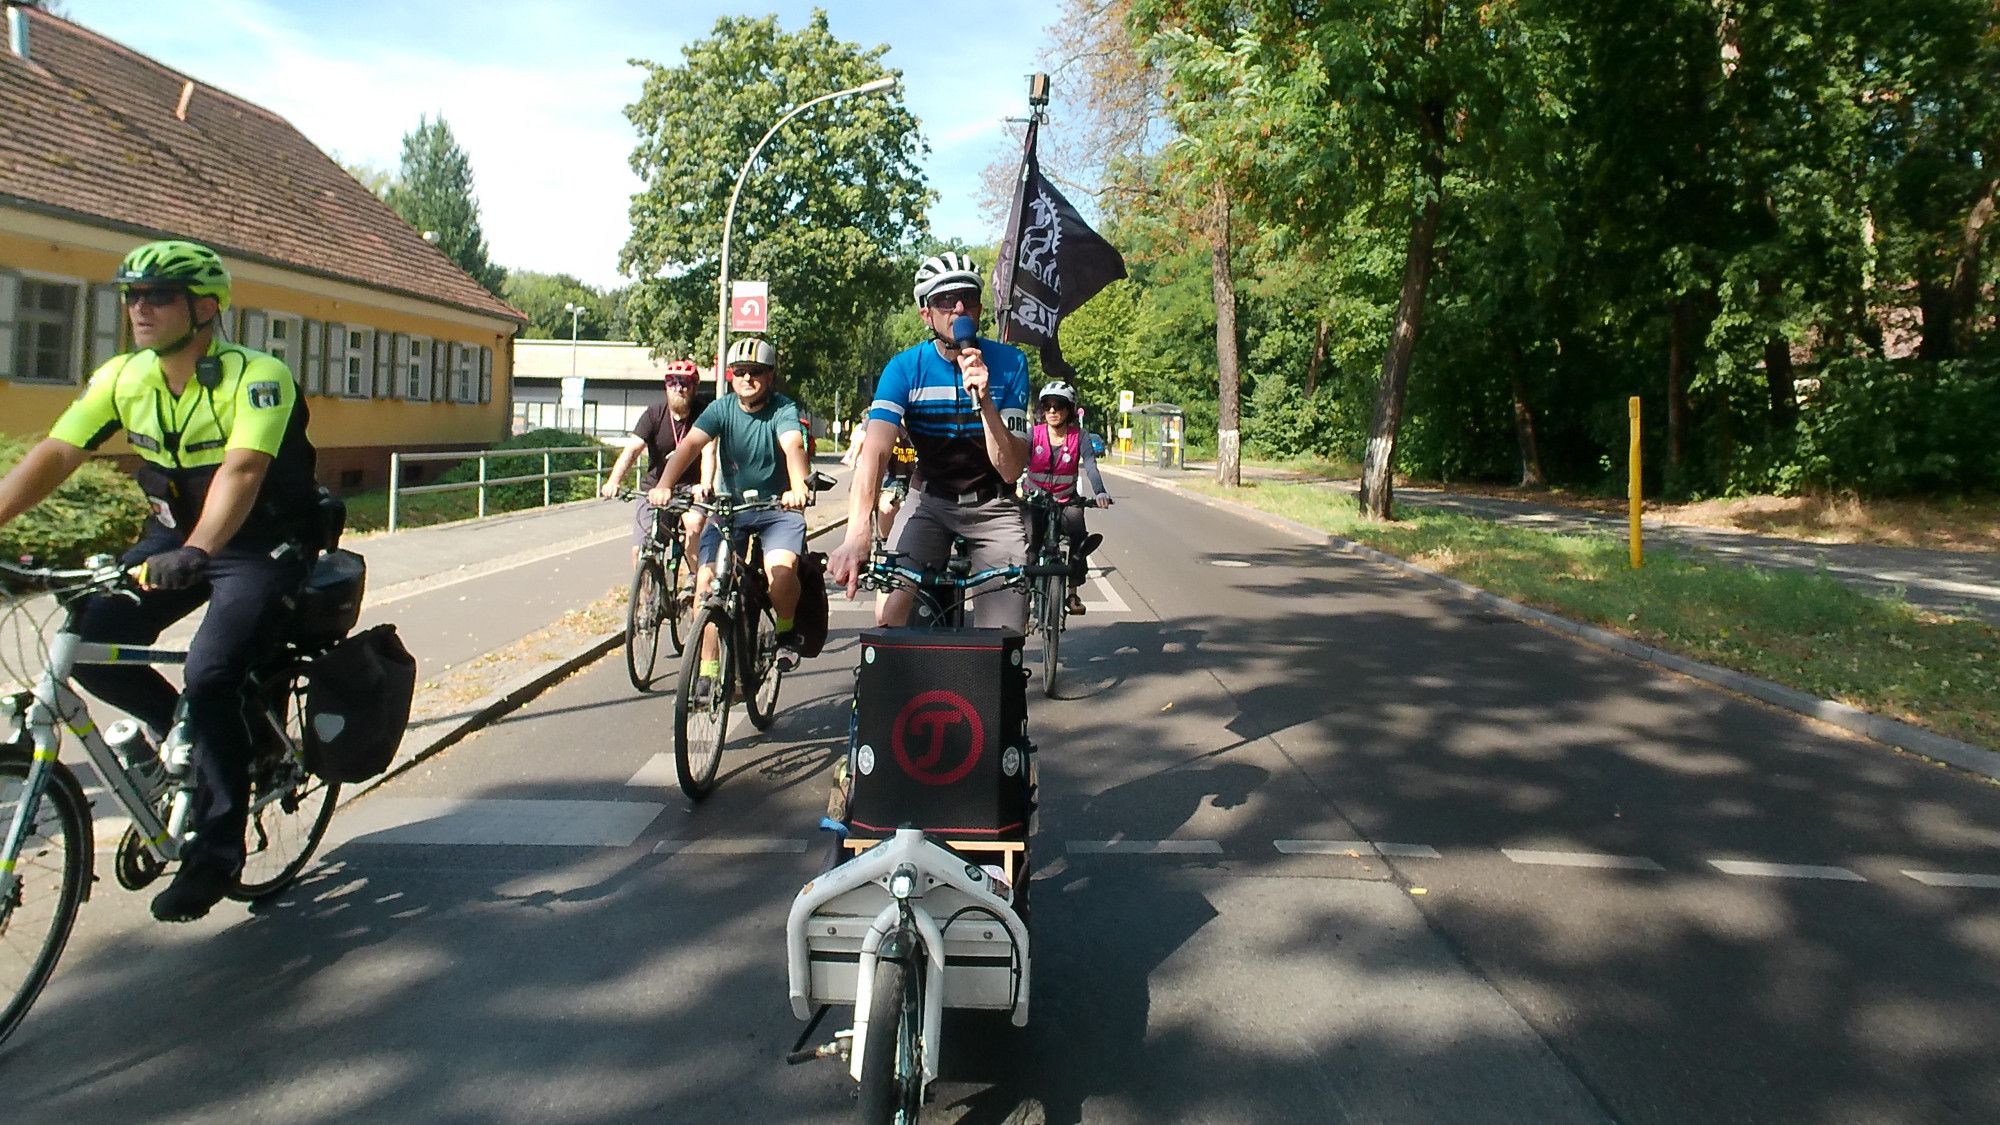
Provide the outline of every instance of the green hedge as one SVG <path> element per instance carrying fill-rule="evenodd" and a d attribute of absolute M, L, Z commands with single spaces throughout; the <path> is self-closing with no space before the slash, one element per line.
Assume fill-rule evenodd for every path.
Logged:
<path fill-rule="evenodd" d="M 136 542 L 149 509 L 146 500 L 130 476 L 109 461 L 91 460 L 42 503 L 0 530 L 0 557 L 15 558 L 30 556 L 49 565 L 75 566 L 94 553 L 118 553 Z M 0 435 L 0 474 L 12 469 L 37 441 Z"/>

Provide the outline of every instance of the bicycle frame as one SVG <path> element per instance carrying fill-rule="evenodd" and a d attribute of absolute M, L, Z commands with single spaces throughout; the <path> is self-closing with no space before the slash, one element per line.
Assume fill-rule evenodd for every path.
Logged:
<path fill-rule="evenodd" d="M 189 809 L 189 794 L 185 788 L 177 792 L 167 820 L 164 824 L 90 717 L 86 702 L 67 680 L 76 666 L 130 664 L 169 665 L 186 663 L 185 651 L 83 641 L 67 625 L 50 642 L 46 669 L 31 690 L 31 704 L 21 720 L 33 743 L 33 760 L 21 799 L 0 850 L 0 902 L 9 901 L 15 888 L 15 866 L 32 817 L 57 767 L 60 743 L 58 722 L 81 742 L 94 768 L 132 819 L 139 834 L 155 857 L 168 862 L 178 857 Z"/>

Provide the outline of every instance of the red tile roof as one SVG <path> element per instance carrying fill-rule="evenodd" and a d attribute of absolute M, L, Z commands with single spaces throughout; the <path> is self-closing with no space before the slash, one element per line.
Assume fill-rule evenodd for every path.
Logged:
<path fill-rule="evenodd" d="M 481 286 L 291 125 L 259 106 L 202 83 L 93 32 L 35 9 L 23 9 L 31 25 L 27 60 L 0 46 L 0 203 L 126 230 L 140 237 L 181 237 L 203 242 L 229 257 L 267 263 L 518 322 L 526 317 Z M 193 83 L 184 122 L 175 113 L 189 82 Z"/>

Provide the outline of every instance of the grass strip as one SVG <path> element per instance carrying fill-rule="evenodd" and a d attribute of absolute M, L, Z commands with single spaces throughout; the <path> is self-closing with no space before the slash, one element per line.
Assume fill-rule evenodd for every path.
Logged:
<path fill-rule="evenodd" d="M 1389 525 L 1363 520 L 1350 496 L 1307 484 L 1259 482 L 1231 490 L 1200 481 L 1186 486 L 1255 507 L 1375 547 L 1513 600 L 1612 630 L 1685 656 L 1760 677 L 1986 747 L 2000 747 L 2000 629 L 1983 622 L 1934 614 L 1899 600 L 1866 595 L 1822 574 L 1744 566 L 1696 554 L 1649 547 L 1642 569 L 1629 568 L 1625 540 L 1611 535 L 1558 534 L 1505 526 L 1460 515 L 1418 510 Z"/>

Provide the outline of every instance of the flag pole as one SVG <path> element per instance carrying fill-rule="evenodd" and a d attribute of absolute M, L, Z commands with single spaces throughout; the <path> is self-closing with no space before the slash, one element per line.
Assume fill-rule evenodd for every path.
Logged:
<path fill-rule="evenodd" d="M 1025 204 L 1026 188 L 1031 160 L 1036 151 L 1039 127 L 1046 118 L 1050 83 L 1047 73 L 1035 73 L 1029 80 L 1029 113 L 1017 181 L 999 250 L 1001 261 L 995 263 L 994 282 L 996 305 L 996 333 L 1003 342 L 1011 342 L 1011 312 L 1014 304 L 1015 278 L 1018 268 L 1018 243 L 1021 214 Z M 1004 267 L 1007 281 L 1004 296 L 1000 290 L 1001 271 Z"/>

